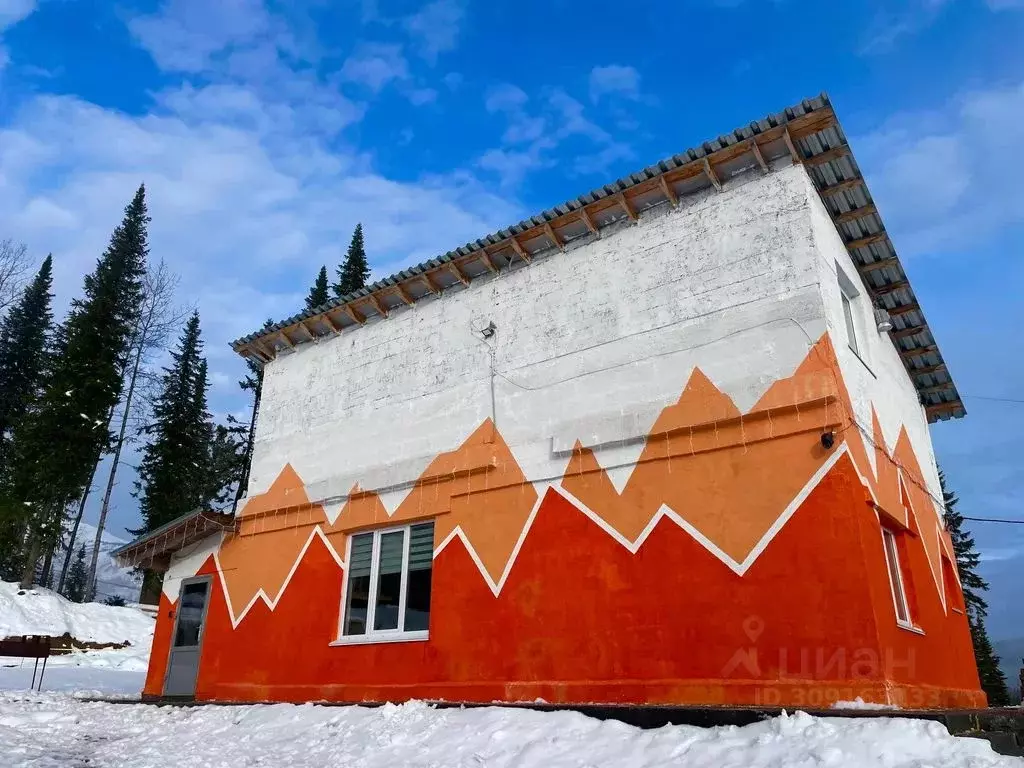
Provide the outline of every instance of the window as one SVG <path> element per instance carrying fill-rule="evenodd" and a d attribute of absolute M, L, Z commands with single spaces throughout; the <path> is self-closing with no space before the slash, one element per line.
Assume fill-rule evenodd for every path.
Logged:
<path fill-rule="evenodd" d="M 910 617 L 899 560 L 896 537 L 895 533 L 887 528 L 882 528 L 882 535 L 891 589 L 894 601 L 898 623 L 905 626 L 911 626 Z"/>
<path fill-rule="evenodd" d="M 841 296 L 849 346 L 855 353 L 859 354 L 859 349 L 856 331 L 856 327 L 851 299 L 841 287 Z"/>
<path fill-rule="evenodd" d="M 429 621 L 434 522 L 357 534 L 350 537 L 347 582 L 343 600 L 342 641 L 370 642 L 374 641 L 426 639 Z"/>

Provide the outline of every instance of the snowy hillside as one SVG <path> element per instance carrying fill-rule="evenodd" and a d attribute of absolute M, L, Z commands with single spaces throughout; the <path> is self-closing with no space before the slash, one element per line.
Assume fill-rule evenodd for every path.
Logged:
<path fill-rule="evenodd" d="M 14 635 L 39 634 L 58 636 L 67 633 L 79 640 L 103 643 L 130 642 L 134 648 L 149 650 L 155 621 L 152 616 L 136 608 L 107 606 L 99 603 L 76 604 L 47 589 L 38 588 L 19 594 L 18 584 L 0 581 L 0 638 Z"/>
<path fill-rule="evenodd" d="M 110 555 L 111 551 L 126 543 L 126 540 L 104 531 L 101 541 L 100 552 L 97 564 L 97 599 L 102 601 L 106 597 L 117 595 L 129 601 L 138 600 L 142 579 L 129 569 L 121 568 Z M 96 533 L 96 527 L 83 521 L 80 525 L 76 538 L 72 558 L 77 554 L 78 548 L 84 545 L 87 565 L 90 560 Z M 57 574 L 64 560 L 64 549 L 55 558 Z"/>

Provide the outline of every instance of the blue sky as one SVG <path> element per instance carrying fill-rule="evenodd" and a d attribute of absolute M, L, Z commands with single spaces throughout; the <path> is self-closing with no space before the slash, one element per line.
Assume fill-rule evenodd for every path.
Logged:
<path fill-rule="evenodd" d="M 0 0 L 0 236 L 25 241 L 36 255 L 54 252 L 58 301 L 64 305 L 96 258 L 136 185 L 144 179 L 150 191 L 152 256 L 165 258 L 181 276 L 181 300 L 201 308 L 213 376 L 212 406 L 221 414 L 242 408 L 235 384 L 241 370 L 226 342 L 298 307 L 320 264 L 336 265 L 357 220 L 364 223 L 371 260 L 378 276 L 422 260 L 824 89 L 831 95 L 970 411 L 967 419 L 934 428 L 937 455 L 967 515 L 1024 519 L 1024 466 L 1015 433 L 1024 427 L 1024 404 L 980 397 L 1024 401 L 1024 258 L 1024 132 L 1024 0 L 928 0 L 830 3 L 699 0 L 627 4 L 524 0 L 514 3 L 437 0 L 427 3 L 228 0 L 105 3 L 97 0 Z M 991 585 L 993 637 L 1024 636 L 1024 526 L 975 524 Z M 117 488 L 113 524 L 118 532 L 136 523 L 128 471 Z"/>

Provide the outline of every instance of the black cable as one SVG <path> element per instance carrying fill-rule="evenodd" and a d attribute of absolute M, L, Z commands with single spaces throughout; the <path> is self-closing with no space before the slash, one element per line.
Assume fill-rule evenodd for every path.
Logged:
<path fill-rule="evenodd" d="M 1004 523 L 1013 524 L 1020 524 L 1024 525 L 1024 520 L 989 518 L 973 517 L 963 516 L 964 521 L 965 520 L 984 522 Z"/>

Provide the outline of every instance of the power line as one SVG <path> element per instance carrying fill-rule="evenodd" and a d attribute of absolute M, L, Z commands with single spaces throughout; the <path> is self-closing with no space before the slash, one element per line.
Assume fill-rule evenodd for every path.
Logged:
<path fill-rule="evenodd" d="M 1024 520 L 1003 519 L 995 518 L 991 518 L 973 517 L 963 516 L 963 520 L 998 523 L 1019 524 L 1024 525 Z"/>
<path fill-rule="evenodd" d="M 1024 399 L 989 396 L 979 395 L 961 394 L 961 398 L 994 402 L 998 402 L 1018 404 L 1024 404 Z"/>

